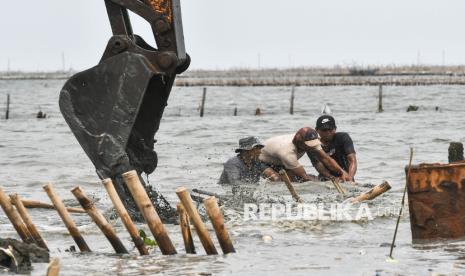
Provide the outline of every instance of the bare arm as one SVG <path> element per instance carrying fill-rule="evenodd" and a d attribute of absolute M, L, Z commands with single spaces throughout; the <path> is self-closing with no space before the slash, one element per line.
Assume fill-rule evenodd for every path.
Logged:
<path fill-rule="evenodd" d="M 266 179 L 274 182 L 277 181 L 281 181 L 281 178 L 279 174 L 272 169 L 273 168 L 267 167 L 263 172 L 262 176 Z"/>
<path fill-rule="evenodd" d="M 318 172 L 321 175 L 327 178 L 331 178 L 332 176 L 331 172 L 325 167 L 323 163 L 319 161 L 315 161 L 314 164 L 312 161 L 314 167 Z"/>
<path fill-rule="evenodd" d="M 301 166 L 294 169 L 289 169 L 289 172 L 290 170 L 292 176 L 296 176 L 301 178 L 302 180 L 302 182 L 310 181 L 314 181 L 315 180 L 313 176 L 307 175 L 307 174 L 303 166 Z"/>
<path fill-rule="evenodd" d="M 336 172 L 341 175 L 340 178 L 345 181 L 351 181 L 351 179 L 350 175 L 337 164 L 337 162 L 328 155 L 321 149 L 317 151 L 319 156 L 319 161 L 320 159 L 323 164 L 323 165 L 330 169 L 332 171 Z"/>
<path fill-rule="evenodd" d="M 354 181 L 354 177 L 356 173 L 357 169 L 357 160 L 355 152 L 347 155 L 347 158 L 349 165 L 348 173 L 351 178 L 351 181 Z"/>

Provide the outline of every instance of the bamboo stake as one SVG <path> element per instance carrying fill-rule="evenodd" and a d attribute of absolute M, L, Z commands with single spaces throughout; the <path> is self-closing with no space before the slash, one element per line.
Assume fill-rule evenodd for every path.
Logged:
<path fill-rule="evenodd" d="M 129 253 L 124 246 L 121 241 L 117 236 L 112 226 L 105 218 L 97 209 L 94 204 L 86 195 L 79 186 L 72 189 L 71 191 L 83 208 L 96 224 L 100 229 L 106 237 L 114 249 L 116 253 Z"/>
<path fill-rule="evenodd" d="M 190 228 L 189 217 L 185 209 L 182 204 L 183 203 L 178 203 L 177 206 L 177 210 L 179 215 L 181 231 L 184 243 L 186 253 L 189 254 L 196 254 L 195 248 Z"/>
<path fill-rule="evenodd" d="M 49 249 L 45 241 L 41 236 L 33 222 L 24 205 L 23 205 L 19 195 L 15 194 L 11 194 L 13 195 L 10 195 L 11 202 L 14 204 L 26 226 L 31 235 L 37 244 L 41 247 L 49 251 Z"/>
<path fill-rule="evenodd" d="M 341 194 L 345 194 L 347 193 L 336 178 L 331 177 L 330 179 L 333 184 L 338 192 Z"/>
<path fill-rule="evenodd" d="M 374 187 L 368 191 L 363 193 L 352 200 L 352 203 L 357 203 L 368 200 L 371 200 L 386 192 L 391 189 L 391 187 L 387 181 L 382 181 L 384 182 Z"/>
<path fill-rule="evenodd" d="M 201 102 L 200 113 L 200 117 L 203 117 L 204 115 L 204 109 L 205 105 L 206 95 L 207 87 L 206 89 L 204 86 L 203 91 Z"/>
<path fill-rule="evenodd" d="M 124 205 L 117 193 L 114 187 L 112 180 L 109 178 L 102 180 L 102 182 L 118 214 L 130 235 L 132 239 L 140 254 L 141 255 L 147 255 L 149 254 L 148 250 L 145 245 L 139 234 L 137 227 L 135 226 Z"/>
<path fill-rule="evenodd" d="M 342 194 L 343 193 L 340 188 L 340 187 L 336 182 L 334 179 L 330 178 L 331 181 L 334 186 L 338 192 L 338 193 Z"/>
<path fill-rule="evenodd" d="M 26 208 L 36 208 L 51 209 L 55 209 L 55 206 L 51 204 L 46 203 L 34 200 L 21 199 L 21 200 L 23 204 Z M 71 213 L 87 213 L 82 208 L 66 207 L 67 211 Z"/>
<path fill-rule="evenodd" d="M 48 265 L 47 272 L 46 276 L 57 276 L 59 275 L 60 267 L 60 263 L 58 258 L 54 257 L 52 257 L 51 260 Z"/>
<path fill-rule="evenodd" d="M 7 101 L 6 108 L 5 119 L 7 120 L 9 119 L 10 107 L 10 94 L 7 94 Z"/>
<path fill-rule="evenodd" d="M 293 85 L 292 87 L 291 93 L 290 104 L 290 114 L 293 115 L 294 113 L 294 101 L 295 97 L 294 95 L 295 91 L 295 87 Z"/>
<path fill-rule="evenodd" d="M 15 229 L 22 240 L 27 243 L 34 243 L 34 240 L 32 236 L 29 232 L 25 224 L 16 210 L 11 203 L 9 199 L 1 187 L 0 189 L 0 204 L 5 213 Z"/>
<path fill-rule="evenodd" d="M 402 216 L 403 208 L 407 191 L 408 181 L 410 176 L 412 160 L 413 158 L 413 149 L 414 148 L 410 147 L 410 153 L 408 169 L 407 173 L 405 186 L 404 188 L 403 195 L 400 208 L 399 213 L 396 224 L 395 231 L 393 237 L 393 239 L 391 245 L 389 257 L 392 261 L 394 259 L 392 255 L 396 239 L 398 228 L 401 216 Z"/>
<path fill-rule="evenodd" d="M 216 235 L 221 247 L 224 254 L 235 253 L 235 250 L 230 238 L 229 234 L 224 224 L 224 219 L 222 214 L 219 208 L 217 201 L 215 197 L 210 197 L 204 200 L 204 205 L 211 222 L 215 230 Z"/>
<path fill-rule="evenodd" d="M 165 228 L 143 186 L 136 171 L 132 170 L 123 174 L 123 178 L 138 207 L 149 227 L 163 255 L 172 255 L 177 253 L 175 248 L 172 243 Z"/>
<path fill-rule="evenodd" d="M 91 251 L 84 239 L 80 233 L 74 221 L 71 217 L 63 203 L 61 199 L 55 192 L 52 184 L 50 183 L 43 187 L 56 209 L 63 222 L 67 228 L 70 234 L 78 246 L 81 252 L 91 252 Z"/>
<path fill-rule="evenodd" d="M 283 169 L 279 171 L 279 175 L 280 174 L 282 179 L 286 185 L 290 193 L 295 201 L 299 203 L 303 203 L 303 201 L 297 193 L 294 188 L 289 178 L 289 177 L 284 169 Z"/>
<path fill-rule="evenodd" d="M 378 106 L 378 112 L 382 112 L 384 111 L 383 108 L 382 100 L 383 98 L 383 89 L 382 85 L 379 85 L 379 90 L 378 101 L 379 99 Z"/>
<path fill-rule="evenodd" d="M 205 250 L 208 255 L 214 255 L 218 254 L 216 249 L 210 236 L 209 233 L 201 219 L 200 215 L 198 214 L 197 210 L 193 204 L 191 197 L 189 193 L 185 187 L 181 187 L 176 190 L 176 193 L 187 212 L 191 220 L 194 225 L 199 238 Z"/>

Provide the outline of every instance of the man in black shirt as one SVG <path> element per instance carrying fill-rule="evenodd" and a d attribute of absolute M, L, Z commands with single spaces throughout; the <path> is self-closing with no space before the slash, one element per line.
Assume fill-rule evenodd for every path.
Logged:
<path fill-rule="evenodd" d="M 347 171 L 352 181 L 354 181 L 354 177 L 357 169 L 357 163 L 356 154 L 352 140 L 348 133 L 342 132 L 336 132 L 336 124 L 334 118 L 329 115 L 322 115 L 317 120 L 316 125 L 316 129 L 320 137 L 321 145 L 324 151 L 339 164 L 344 171 Z M 325 180 L 334 177 L 341 177 L 339 175 L 328 168 L 314 156 L 310 156 L 313 165 L 320 174 L 320 179 Z"/>

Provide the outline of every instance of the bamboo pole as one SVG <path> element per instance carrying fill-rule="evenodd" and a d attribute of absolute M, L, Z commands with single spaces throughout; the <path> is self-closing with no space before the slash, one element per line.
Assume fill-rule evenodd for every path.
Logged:
<path fill-rule="evenodd" d="M 332 177 L 330 179 L 333 184 L 338 192 L 341 194 L 346 194 L 347 192 L 341 185 L 337 179 Z"/>
<path fill-rule="evenodd" d="M 216 235 L 221 247 L 224 254 L 235 253 L 235 250 L 230 238 L 229 234 L 224 224 L 224 219 L 219 208 L 217 201 L 215 197 L 210 197 L 204 200 L 204 205 L 211 222 L 215 230 Z"/>
<path fill-rule="evenodd" d="M 191 220 L 194 225 L 199 238 L 205 250 L 208 255 L 214 255 L 218 254 L 216 249 L 210 236 L 207 229 L 202 221 L 200 216 L 197 211 L 197 210 L 193 204 L 191 197 L 189 193 L 185 187 L 181 187 L 176 190 L 176 193 L 187 212 Z"/>
<path fill-rule="evenodd" d="M 74 221 L 71 217 L 63 203 L 61 199 L 55 192 L 52 184 L 50 183 L 42 187 L 49 197 L 56 209 L 63 222 L 67 228 L 70 234 L 78 246 L 81 252 L 91 252 L 91 251 L 84 239 L 80 233 Z"/>
<path fill-rule="evenodd" d="M 295 97 L 294 95 L 295 91 L 295 87 L 293 85 L 292 87 L 291 93 L 290 104 L 290 114 L 293 115 L 294 113 L 294 101 Z"/>
<path fill-rule="evenodd" d="M 27 243 L 34 243 L 34 240 L 32 236 L 28 230 L 25 224 L 16 210 L 11 203 L 9 199 L 1 187 L 0 189 L 0 204 L 5 213 L 15 229 L 22 240 Z"/>
<path fill-rule="evenodd" d="M 86 195 L 79 186 L 72 189 L 71 191 L 83 208 L 96 224 L 100 229 L 106 237 L 114 249 L 116 253 L 129 253 L 124 246 L 121 241 L 117 236 L 112 226 L 105 218 L 97 209 L 94 204 Z"/>
<path fill-rule="evenodd" d="M 22 199 L 21 200 L 23 205 L 27 208 L 34 208 L 51 209 L 55 209 L 55 206 L 52 204 L 42 202 L 34 200 Z M 87 213 L 82 208 L 66 207 L 67 211 L 71 213 Z M 14 203 L 11 204 L 15 205 Z"/>
<path fill-rule="evenodd" d="M 172 255 L 177 253 L 175 248 L 171 241 L 165 228 L 143 186 L 136 171 L 132 170 L 123 174 L 123 178 L 138 207 L 149 227 L 163 255 Z"/>
<path fill-rule="evenodd" d="M 282 179 L 286 185 L 290 193 L 295 201 L 299 203 L 303 203 L 303 201 L 297 193 L 294 188 L 289 178 L 289 177 L 284 169 L 283 169 L 279 171 L 279 175 L 280 174 Z"/>
<path fill-rule="evenodd" d="M 7 120 L 9 119 L 10 107 L 10 94 L 7 94 L 7 101 L 6 108 L 5 119 Z"/>
<path fill-rule="evenodd" d="M 378 112 L 383 112 L 383 106 L 382 102 L 383 98 L 383 89 L 382 85 L 379 85 L 379 90 L 378 101 L 379 99 L 378 106 Z"/>
<path fill-rule="evenodd" d="M 180 226 L 183 239 L 186 253 L 189 254 L 196 254 L 195 248 L 190 228 L 189 217 L 185 209 L 182 204 L 183 203 L 178 203 L 177 206 L 177 210 L 179 215 L 180 221 Z"/>
<path fill-rule="evenodd" d="M 54 257 L 52 257 L 51 260 L 48 265 L 47 272 L 46 276 L 57 276 L 59 275 L 60 267 L 60 263 L 58 258 Z"/>
<path fill-rule="evenodd" d="M 387 181 L 382 181 L 384 182 L 374 187 L 368 191 L 363 193 L 352 200 L 352 203 L 357 203 L 368 200 L 371 200 L 377 197 L 382 194 L 391 189 L 391 187 Z"/>
<path fill-rule="evenodd" d="M 11 202 L 15 205 L 18 212 L 25 224 L 28 230 L 35 241 L 39 246 L 49 251 L 49 249 L 45 241 L 41 236 L 33 222 L 25 207 L 22 203 L 20 196 L 16 194 L 11 194 L 13 195 L 10 195 Z"/>
<path fill-rule="evenodd" d="M 206 94 L 207 88 L 205 87 L 204 86 L 203 91 L 201 102 L 200 113 L 200 117 L 203 117 L 204 115 L 204 110 L 206 98 Z"/>
<path fill-rule="evenodd" d="M 109 178 L 102 180 L 102 184 L 103 184 L 118 214 L 130 235 L 136 247 L 141 255 L 148 255 L 149 253 L 143 241 L 140 236 L 137 228 L 134 224 L 123 203 L 117 193 L 114 187 L 112 180 Z"/>

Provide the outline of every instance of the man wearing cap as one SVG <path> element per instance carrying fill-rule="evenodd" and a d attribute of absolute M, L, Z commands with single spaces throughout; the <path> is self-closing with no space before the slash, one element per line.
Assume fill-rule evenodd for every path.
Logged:
<path fill-rule="evenodd" d="M 335 119 L 329 115 L 322 115 L 317 120 L 316 125 L 316 129 L 320 137 L 321 145 L 324 151 L 333 159 L 337 162 L 340 167 L 347 171 L 350 177 L 349 181 L 354 181 L 354 177 L 357 169 L 357 162 L 356 155 L 352 139 L 351 138 L 348 133 L 342 132 L 336 132 L 336 126 Z M 320 179 L 325 180 L 332 177 L 339 177 L 339 173 L 333 170 L 320 161 L 318 157 L 312 157 L 311 160 L 313 165 L 320 174 Z"/>
<path fill-rule="evenodd" d="M 271 167 L 274 171 L 278 171 L 282 169 L 286 170 L 290 178 L 294 181 L 314 181 L 318 179 L 314 176 L 308 175 L 303 167 L 298 161 L 306 152 L 308 156 L 316 156 L 326 166 L 339 173 L 343 179 L 348 179 L 349 177 L 347 173 L 331 158 L 324 152 L 321 146 L 321 143 L 318 138 L 318 133 L 313 129 L 309 127 L 300 128 L 295 134 L 282 135 L 273 137 L 265 141 L 265 145 L 260 155 L 260 160 Z"/>
<path fill-rule="evenodd" d="M 280 177 L 273 174 L 273 170 L 269 168 L 259 160 L 259 157 L 261 150 L 264 146 L 256 137 L 251 136 L 239 139 L 239 148 L 236 149 L 237 156 L 231 158 L 224 164 L 224 168 L 219 180 L 219 184 L 224 184 L 237 185 L 247 183 L 258 183 L 261 175 L 270 179 L 277 181 L 276 177 Z"/>

